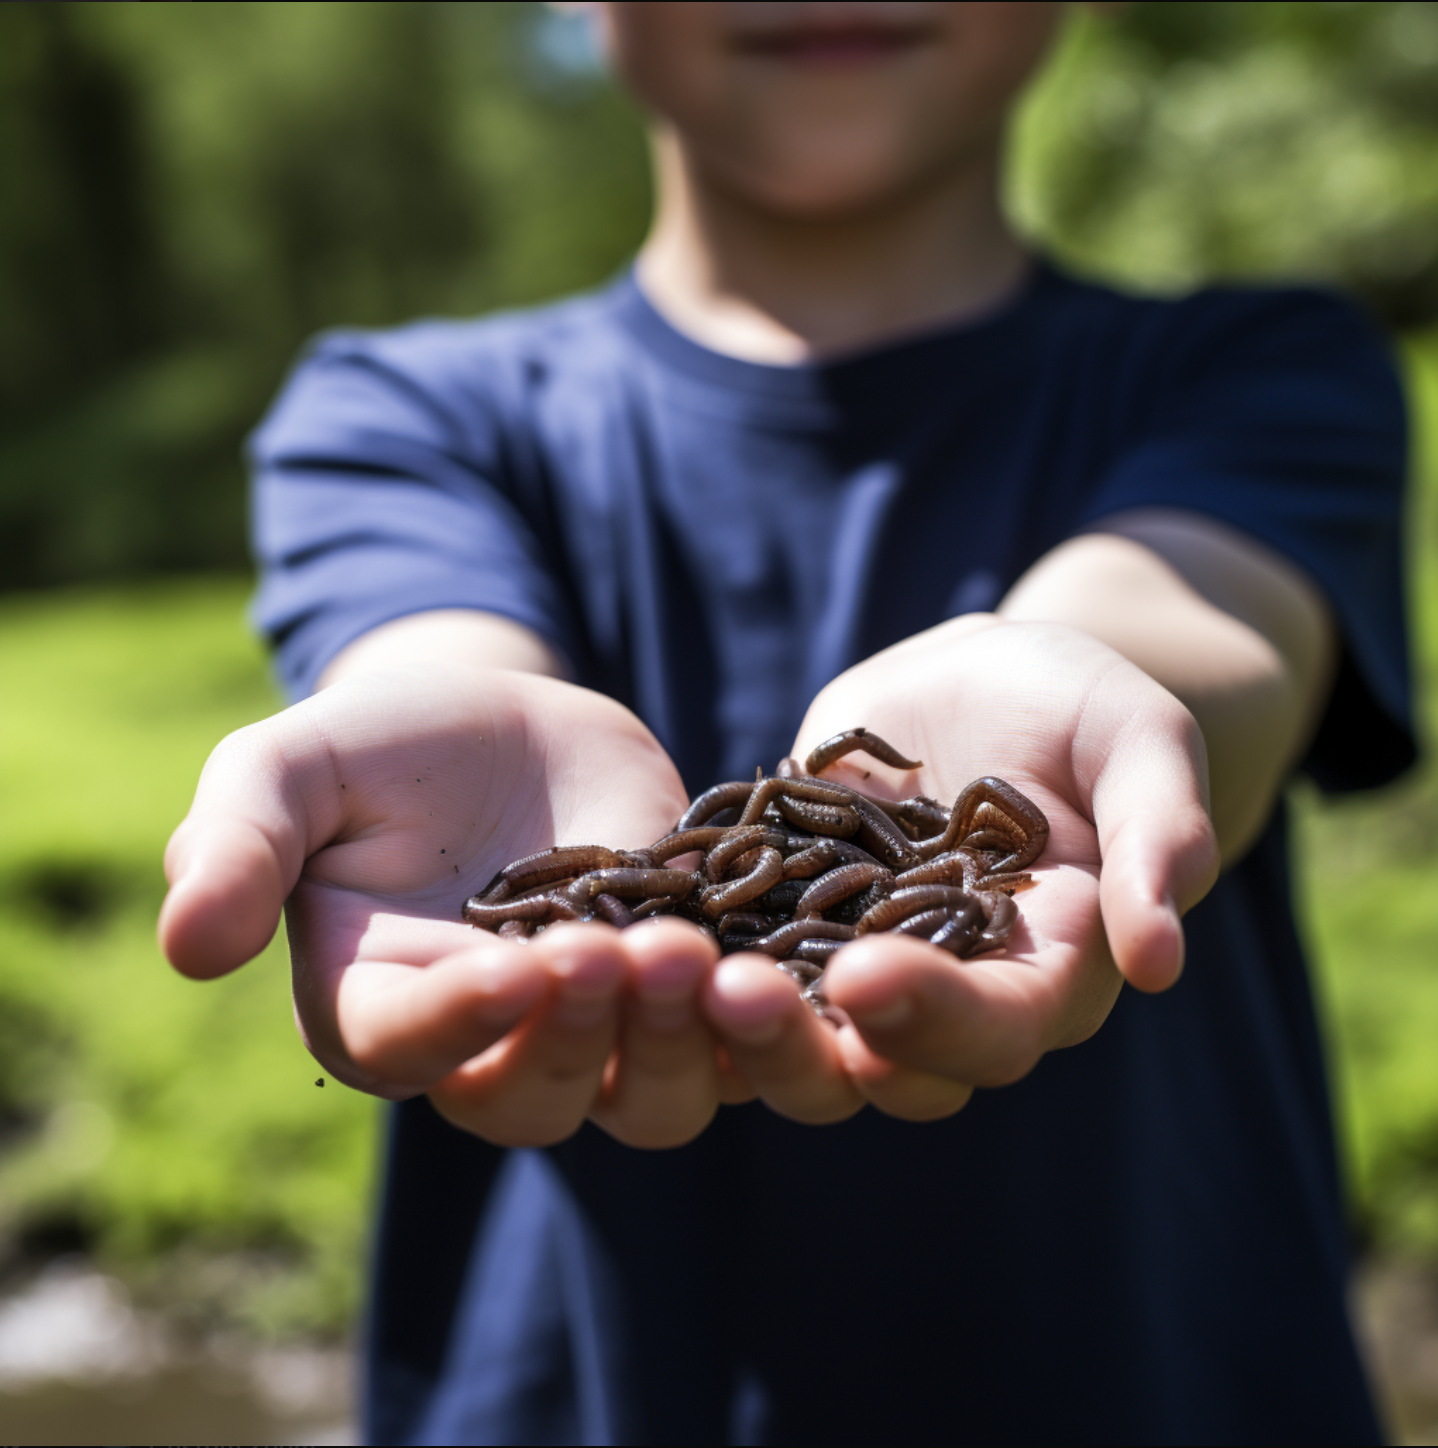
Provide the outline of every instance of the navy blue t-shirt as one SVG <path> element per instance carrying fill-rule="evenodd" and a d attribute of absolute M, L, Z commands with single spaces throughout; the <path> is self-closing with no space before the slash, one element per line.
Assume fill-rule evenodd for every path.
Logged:
<path fill-rule="evenodd" d="M 638 712 L 696 791 L 783 757 L 816 690 L 853 662 L 950 616 L 990 608 L 1046 550 L 1108 516 L 1137 506 L 1188 509 L 1228 522 L 1292 559 L 1328 597 L 1344 646 L 1335 692 L 1305 766 L 1326 788 L 1383 783 L 1412 758 L 1398 540 L 1405 420 L 1382 344 L 1349 306 L 1315 291 L 1219 289 L 1176 301 L 1133 298 L 1038 268 L 1023 294 L 995 316 L 818 366 L 766 367 L 712 353 L 670 328 L 628 277 L 602 292 L 534 312 L 321 338 L 255 437 L 255 538 L 264 573 L 255 611 L 292 695 L 304 696 L 339 648 L 387 619 L 454 606 L 504 614 L 546 638 L 576 678 Z M 1187 921 L 1190 964 L 1178 988 L 1155 998 L 1124 991 L 1099 1035 L 941 1123 L 904 1124 L 870 1109 L 836 1127 L 802 1128 L 756 1104 L 726 1109 L 698 1141 L 667 1153 L 629 1150 L 591 1126 L 548 1151 L 499 1150 L 449 1127 L 421 1100 L 395 1108 L 370 1327 L 369 1430 L 381 1442 L 1372 1440 L 1378 1433 L 1344 1311 L 1346 1244 L 1317 1027 L 1291 912 L 1282 811 Z"/>

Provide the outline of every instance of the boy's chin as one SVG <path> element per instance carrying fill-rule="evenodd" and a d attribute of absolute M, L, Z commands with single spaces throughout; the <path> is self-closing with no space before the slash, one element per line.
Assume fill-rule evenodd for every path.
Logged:
<path fill-rule="evenodd" d="M 725 157 L 717 162 L 728 189 L 739 192 L 751 205 L 779 215 L 816 222 L 879 214 L 912 200 L 914 195 L 958 170 L 971 171 L 998 154 L 998 142 L 983 143 L 955 156 L 938 157 L 884 138 L 837 137 L 831 134 L 813 143 L 766 148 L 765 156 Z"/>

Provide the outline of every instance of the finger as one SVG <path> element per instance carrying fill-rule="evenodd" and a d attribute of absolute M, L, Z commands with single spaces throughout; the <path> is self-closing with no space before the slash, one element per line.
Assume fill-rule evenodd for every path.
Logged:
<path fill-rule="evenodd" d="M 630 961 L 630 986 L 621 1021 L 617 1056 L 592 1117 L 600 1126 L 628 1145 L 646 1148 L 674 1147 L 694 1138 L 708 1125 L 719 1105 L 719 1068 L 714 1037 L 700 1014 L 697 997 L 700 985 L 719 959 L 716 945 L 696 929 L 678 920 L 657 920 L 638 925 L 620 936 Z"/>
<path fill-rule="evenodd" d="M 223 974 L 262 952 L 276 933 L 284 900 L 297 879 L 300 866 L 286 846 L 252 820 L 215 815 L 190 817 L 174 834 L 164 861 L 171 887 L 162 906 L 156 931 L 163 951 L 174 967 L 189 977 L 205 979 Z"/>
<path fill-rule="evenodd" d="M 289 711 L 230 735 L 214 750 L 202 773 L 191 810 L 172 837 L 165 854 L 165 871 L 171 887 L 161 911 L 157 932 L 163 951 L 178 970 L 195 978 L 211 978 L 234 969 L 263 950 L 275 933 L 284 901 L 297 882 L 307 854 L 338 825 L 338 812 L 318 804 L 319 793 L 306 780 L 317 768 L 313 750 L 293 750 L 297 711 Z"/>
<path fill-rule="evenodd" d="M 560 925 L 552 928 L 526 946 L 550 976 L 553 991 L 542 1006 L 500 1042 L 446 1076 L 429 1091 L 438 1111 L 456 1124 L 495 1143 L 508 1146 L 543 1146 L 562 1140 L 577 1130 L 594 1105 L 617 1034 L 619 1003 L 629 964 L 617 930 L 600 925 Z"/>
<path fill-rule="evenodd" d="M 1118 968 L 1130 983 L 1147 992 L 1167 989 L 1179 978 L 1185 958 L 1181 916 L 1211 889 L 1218 876 L 1219 850 L 1207 809 L 1207 758 L 1202 736 L 1190 712 L 1154 684 L 1143 706 L 1129 711 L 1123 720 L 1086 718 L 1075 740 L 1075 762 L 1080 784 L 1089 783 L 1103 864 L 1100 880 L 1100 904 L 1106 932 Z"/>
<path fill-rule="evenodd" d="M 974 1092 L 972 1086 L 945 1076 L 903 1066 L 878 1054 L 855 1027 L 848 1025 L 838 1035 L 839 1049 L 851 1080 L 868 1102 L 886 1114 L 909 1121 L 933 1121 L 952 1115 L 966 1105 Z"/>
<path fill-rule="evenodd" d="M 757 1095 L 779 1114 L 812 1125 L 844 1120 L 862 1107 L 863 1098 L 847 1077 L 833 1030 L 802 1001 L 797 988 L 767 957 L 741 954 L 724 959 L 706 980 L 700 997 L 706 1017 L 724 1044 L 733 1067 L 751 1084 Z"/>
<path fill-rule="evenodd" d="M 825 974 L 825 993 L 846 1015 L 873 1054 L 905 1068 L 971 1085 L 996 1086 L 1014 1083 L 1029 1072 L 1065 1025 L 1066 992 L 1052 973 L 1010 960 L 960 962 L 924 942 L 894 936 L 859 939 L 835 955 Z"/>
<path fill-rule="evenodd" d="M 549 993 L 553 981 L 541 962 L 523 945 L 499 941 L 453 954 L 422 967 L 381 961 L 359 961 L 347 967 L 339 981 L 330 1031 L 313 1024 L 323 1013 L 308 1012 L 307 1046 L 337 1079 L 394 1100 L 419 1093 L 497 1042 Z"/>

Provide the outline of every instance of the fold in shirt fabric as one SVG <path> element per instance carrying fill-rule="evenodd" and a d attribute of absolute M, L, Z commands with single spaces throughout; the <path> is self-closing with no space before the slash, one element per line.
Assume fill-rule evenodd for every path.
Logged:
<path fill-rule="evenodd" d="M 429 608 L 478 608 L 524 623 L 562 653 L 577 680 L 637 711 L 673 757 L 691 791 L 774 767 L 817 689 L 854 661 L 958 613 L 992 608 L 1027 566 L 1062 540 L 1136 506 L 1192 510 L 1241 529 L 1294 561 L 1327 596 L 1343 643 L 1336 689 L 1304 767 L 1326 789 L 1383 783 L 1412 760 L 1399 541 L 1405 438 L 1401 395 L 1379 340 L 1349 306 L 1314 290 L 1211 290 L 1177 302 L 1128 297 L 1038 267 L 1023 295 L 989 318 L 822 365 L 777 369 L 715 355 L 669 328 L 628 276 L 600 293 L 528 313 L 321 338 L 253 439 L 255 541 L 263 572 L 254 613 L 296 698 L 344 644 L 386 620 Z M 558 1442 L 1375 1438 L 1378 1432 L 1344 1312 L 1346 1249 L 1319 1040 L 1289 900 L 1283 813 L 1188 919 L 1189 965 L 1181 985 L 1161 998 L 1124 993 L 1100 1034 L 940 1123 L 909 1125 L 869 1111 L 835 1128 L 800 1128 L 755 1105 L 729 1109 L 692 1145 L 660 1154 L 627 1150 L 592 1127 L 548 1151 L 501 1151 L 451 1129 L 421 1100 L 394 1109 L 370 1326 L 369 1427 L 377 1441 Z"/>

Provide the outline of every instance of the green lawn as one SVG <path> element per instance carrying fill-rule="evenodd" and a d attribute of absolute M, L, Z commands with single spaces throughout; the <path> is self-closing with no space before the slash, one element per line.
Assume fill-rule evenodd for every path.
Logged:
<path fill-rule="evenodd" d="M 154 945 L 153 922 L 164 889 L 159 858 L 208 751 L 222 735 L 279 707 L 262 656 L 243 623 L 244 581 L 207 579 L 0 600 L 0 820 L 0 1247 L 76 1242 L 137 1285 L 270 1334 L 343 1329 L 354 1306 L 378 1140 L 375 1104 L 332 1083 L 317 1089 L 318 1068 L 299 1044 L 290 1019 L 283 943 L 229 979 L 200 986 L 168 970 Z M 1360 1222 L 1382 1248 L 1438 1259 L 1438 775 L 1430 765 L 1377 797 L 1328 803 L 1297 790 L 1302 896 L 1330 1033 L 1340 1111 Z M 1418 584 L 1414 611 L 1430 721 L 1438 668 L 1438 444 L 1428 428 L 1412 532 Z M 1421 417 L 1438 418 L 1438 349 L 1411 356 L 1410 376 Z"/>
<path fill-rule="evenodd" d="M 318 1068 L 301 1046 L 291 1023 L 284 942 L 225 981 L 196 985 L 170 972 L 154 944 L 154 918 L 165 887 L 159 862 L 167 835 L 184 813 L 205 754 L 223 734 L 280 707 L 261 654 L 243 623 L 244 581 L 221 579 L 11 599 L 0 605 L 0 671 L 8 701 L 0 717 L 0 1120 L 7 1129 L 0 1169 L 0 1232 L 12 1242 L 30 1235 L 83 1242 L 142 1286 L 155 1271 L 186 1276 L 156 1287 L 204 1298 L 255 1327 L 278 1333 L 340 1326 L 354 1305 L 357 1260 L 372 1188 L 376 1117 L 373 1103 L 332 1083 L 317 1089 Z M 215 1258 L 229 1259 L 233 1270 L 216 1273 Z"/>

